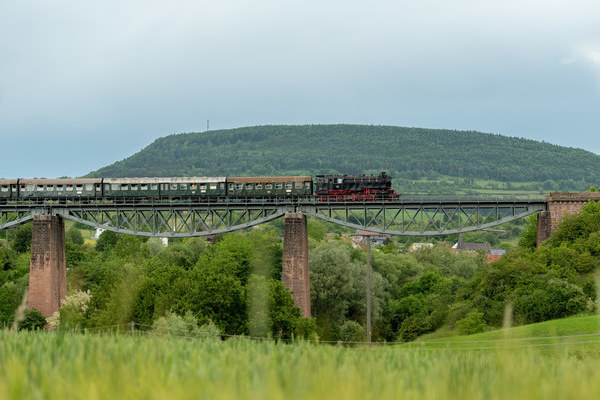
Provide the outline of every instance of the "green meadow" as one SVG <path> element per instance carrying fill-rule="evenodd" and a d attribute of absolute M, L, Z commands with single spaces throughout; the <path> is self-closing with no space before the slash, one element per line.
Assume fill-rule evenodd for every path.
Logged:
<path fill-rule="evenodd" d="M 0 399 L 102 399 L 127 398 L 160 399 L 327 399 L 576 399 L 600 399 L 600 351 L 597 316 L 578 317 L 463 337 L 428 339 L 408 345 L 359 345 L 351 347 L 304 342 L 255 341 L 246 338 L 214 339 L 187 338 L 146 334 L 94 334 L 0 331 Z"/>

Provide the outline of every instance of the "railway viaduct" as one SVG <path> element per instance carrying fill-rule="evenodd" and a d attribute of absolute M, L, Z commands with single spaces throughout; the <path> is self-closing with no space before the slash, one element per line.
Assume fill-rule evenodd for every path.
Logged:
<path fill-rule="evenodd" d="M 600 193 L 550 193 L 545 199 L 530 200 L 498 199 L 447 199 L 403 198 L 393 202 L 365 203 L 274 202 L 239 204 L 203 204 L 101 205 L 78 204 L 61 206 L 48 206 L 43 204 L 9 205 L 0 206 L 0 230 L 33 220 L 28 305 L 38 309 L 47 317 L 59 309 L 61 302 L 66 296 L 65 230 L 64 218 L 122 233 L 163 237 L 203 236 L 246 228 L 281 217 L 285 217 L 282 281 L 293 293 L 294 300 L 306 317 L 310 316 L 310 289 L 306 214 L 353 228 L 388 234 L 420 236 L 448 234 L 472 231 L 498 225 L 538 213 L 538 246 L 551 235 L 566 214 L 576 214 L 589 200 L 600 201 Z"/>

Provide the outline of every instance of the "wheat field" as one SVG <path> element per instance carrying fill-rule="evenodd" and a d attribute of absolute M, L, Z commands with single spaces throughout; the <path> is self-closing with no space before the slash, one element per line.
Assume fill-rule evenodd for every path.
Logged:
<path fill-rule="evenodd" d="M 472 345 L 464 348 L 425 348 L 394 346 L 368 346 L 345 347 L 301 342 L 285 343 L 244 339 L 208 340 L 143 335 L 107 334 L 100 335 L 67 333 L 63 334 L 0 331 L 0 397 L 7 399 L 191 399 L 388 399 L 600 399 L 600 359 L 597 352 L 598 344 L 553 346 L 542 351 L 535 347 L 482 349 Z"/>

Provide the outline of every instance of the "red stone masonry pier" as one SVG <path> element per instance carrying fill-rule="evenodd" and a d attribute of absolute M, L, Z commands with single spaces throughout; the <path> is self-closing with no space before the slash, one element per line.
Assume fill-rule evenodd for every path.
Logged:
<path fill-rule="evenodd" d="M 59 310 L 61 302 L 66 298 L 67 287 L 66 282 L 65 241 L 65 235 L 64 222 L 61 217 L 48 215 L 35 215 L 33 219 L 33 228 L 31 250 L 31 256 L 28 299 L 28 308 L 37 308 L 44 316 L 48 317 Z"/>
<path fill-rule="evenodd" d="M 282 267 L 282 281 L 287 288 L 293 291 L 293 296 L 295 303 L 302 311 L 304 317 L 310 317 L 310 284 L 309 279 L 308 246 L 307 227 L 306 216 L 301 213 L 286 213 L 284 227 L 284 243 Z"/>
<path fill-rule="evenodd" d="M 600 201 L 600 192 L 554 192 L 549 194 L 546 198 L 548 205 L 547 211 L 538 214 L 538 225 L 537 244 L 538 246 L 545 240 L 550 237 L 551 234 L 557 230 L 560 223 L 565 215 L 574 215 L 578 214 L 581 208 L 589 201 Z"/>

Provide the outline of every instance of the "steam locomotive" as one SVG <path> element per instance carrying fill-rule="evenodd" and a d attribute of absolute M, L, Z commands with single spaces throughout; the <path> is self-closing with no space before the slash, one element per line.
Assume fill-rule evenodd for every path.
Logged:
<path fill-rule="evenodd" d="M 356 176 L 344 175 L 317 175 L 314 180 L 309 176 L 249 177 L 194 177 L 158 178 L 109 178 L 87 179 L 0 179 L 0 204 L 5 204 L 12 200 L 34 200 L 38 199 L 63 201 L 70 200 L 88 201 L 92 200 L 147 199 L 164 199 L 173 200 L 215 198 L 291 198 L 315 198 L 319 201 L 369 201 L 393 199 L 399 196 L 391 187 L 391 177 L 384 172 L 376 176 L 360 175 Z"/>

